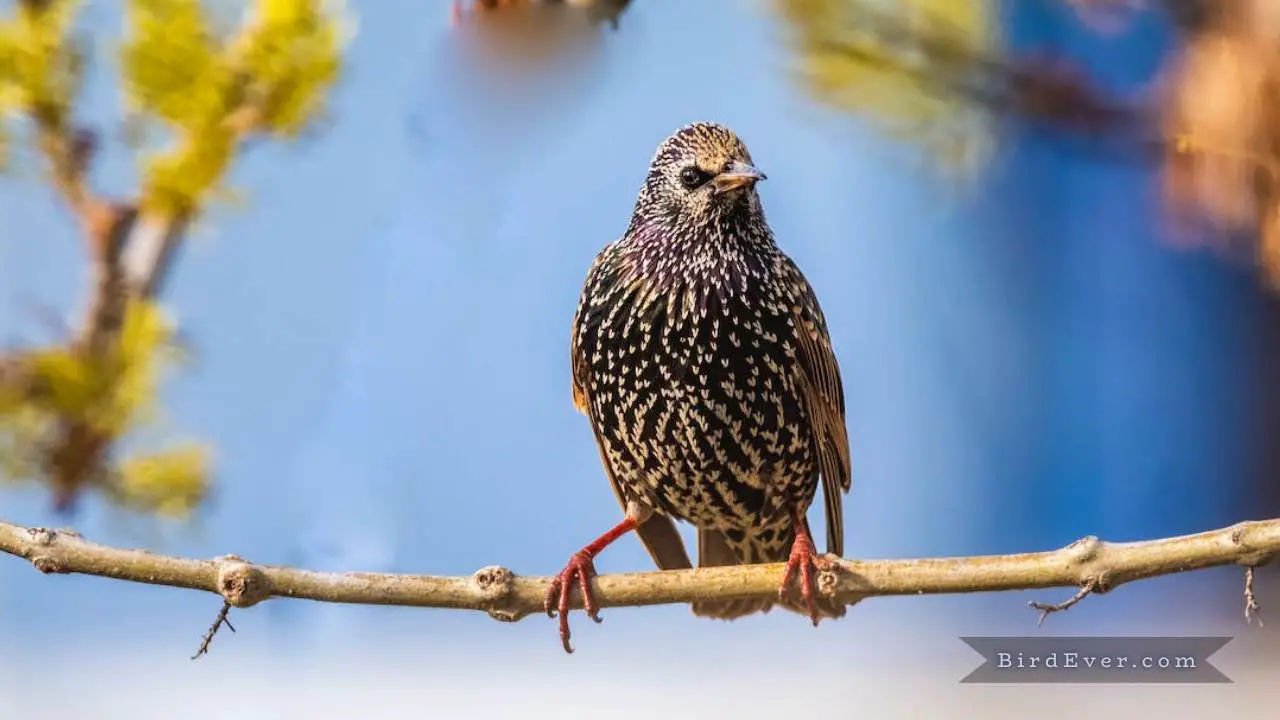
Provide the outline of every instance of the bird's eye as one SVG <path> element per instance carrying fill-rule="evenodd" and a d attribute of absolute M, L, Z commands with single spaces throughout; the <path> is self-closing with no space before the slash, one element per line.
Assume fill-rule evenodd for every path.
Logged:
<path fill-rule="evenodd" d="M 706 173 L 695 167 L 687 167 L 681 171 L 680 176 L 681 181 L 684 186 L 689 189 L 693 189 L 703 184 L 709 179 Z"/>

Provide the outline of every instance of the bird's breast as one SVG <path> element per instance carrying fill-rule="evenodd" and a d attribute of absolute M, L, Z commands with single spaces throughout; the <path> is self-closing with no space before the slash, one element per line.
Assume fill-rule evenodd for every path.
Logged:
<path fill-rule="evenodd" d="M 695 282 L 692 275 L 658 290 L 642 282 L 622 293 L 579 335 L 580 350 L 587 354 L 590 390 L 596 421 L 617 457 L 614 472 L 657 498 L 657 504 L 682 516 L 757 518 L 785 511 L 790 493 L 781 491 L 813 475 L 810 436 L 793 375 L 795 342 L 787 294 L 762 277 L 712 268 L 713 275 L 731 282 Z"/>

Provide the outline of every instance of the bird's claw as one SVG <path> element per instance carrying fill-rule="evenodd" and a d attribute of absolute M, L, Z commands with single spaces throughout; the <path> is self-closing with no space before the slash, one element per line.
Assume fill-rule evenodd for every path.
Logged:
<path fill-rule="evenodd" d="M 573 652 L 568 621 L 569 601 L 576 583 L 582 590 L 584 613 L 597 624 L 602 622 L 591 587 L 591 581 L 597 574 L 592 557 L 583 552 L 573 554 L 566 566 L 552 581 L 547 591 L 544 601 L 544 610 L 551 619 L 559 616 L 559 629 L 563 647 L 568 654 Z"/>
<path fill-rule="evenodd" d="M 778 592 L 779 599 L 785 601 L 793 576 L 799 575 L 801 596 L 809 612 L 809 616 L 814 626 L 818 626 L 820 618 L 816 599 L 817 571 L 828 568 L 832 562 L 826 558 L 818 555 L 811 539 L 804 533 L 796 535 L 786 566 L 782 582 Z"/>

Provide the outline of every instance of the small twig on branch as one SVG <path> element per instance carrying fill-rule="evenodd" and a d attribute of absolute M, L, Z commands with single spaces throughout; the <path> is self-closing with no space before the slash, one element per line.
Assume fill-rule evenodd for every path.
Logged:
<path fill-rule="evenodd" d="M 1096 581 L 1091 580 L 1083 585 L 1070 599 L 1054 604 L 1050 604 L 1034 601 L 1027 603 L 1030 607 L 1039 611 L 1037 622 L 1037 627 L 1042 626 L 1045 619 L 1051 614 L 1068 610 L 1089 595 L 1095 592 L 1097 586 Z"/>
<path fill-rule="evenodd" d="M 229 602 L 224 601 L 220 610 L 214 622 L 203 636 L 200 644 L 197 650 L 191 659 L 195 660 L 204 655 L 207 654 L 214 637 L 224 624 L 232 633 L 237 631 L 230 621 L 228 617 L 231 607 Z"/>
<path fill-rule="evenodd" d="M 541 610 L 550 577 L 522 577 L 498 565 L 484 568 L 469 577 L 442 577 L 400 574 L 336 573 L 254 564 L 232 555 L 204 561 L 94 544 L 71 532 L 18 526 L 0 522 L 0 552 L 24 558 L 44 573 L 77 573 L 140 583 L 201 590 L 220 595 L 229 607 L 246 608 L 273 597 L 304 599 L 336 603 L 410 606 L 478 610 L 502 621 L 515 621 Z M 1110 589 L 1134 580 L 1234 564 L 1253 567 L 1265 564 L 1280 552 L 1280 519 L 1245 522 L 1223 529 L 1165 539 L 1113 544 L 1089 536 L 1056 551 L 1006 555 L 925 559 L 859 561 L 836 558 L 820 573 L 819 587 L 822 594 L 849 605 L 871 596 L 967 593 L 1077 586 L 1083 589 L 1065 607 L 1098 588 Z M 599 607 L 642 606 L 740 598 L 775 598 L 785 564 L 771 564 L 608 575 L 595 578 L 595 596 Z M 569 606 L 581 609 L 581 594 L 576 592 Z M 221 616 L 205 639 L 210 640 L 225 619 Z"/>
<path fill-rule="evenodd" d="M 1258 623 L 1259 627 L 1264 627 L 1264 622 L 1254 592 L 1254 580 L 1255 568 L 1249 565 L 1245 572 L 1244 605 L 1244 614 L 1246 624 L 1250 624 L 1255 617 Z"/>

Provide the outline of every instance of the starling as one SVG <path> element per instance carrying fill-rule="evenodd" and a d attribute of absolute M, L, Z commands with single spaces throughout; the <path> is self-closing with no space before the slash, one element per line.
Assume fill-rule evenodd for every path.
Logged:
<path fill-rule="evenodd" d="M 660 570 L 691 567 L 674 519 L 697 527 L 699 567 L 787 562 L 777 604 L 813 619 L 842 617 L 845 607 L 815 593 L 815 572 L 829 561 L 817 555 L 806 517 L 822 476 L 827 526 L 827 553 L 843 554 L 842 495 L 850 489 L 850 465 L 841 377 L 820 306 L 806 278 L 777 244 L 764 216 L 755 185 L 766 177 L 754 167 L 745 144 L 727 127 L 705 122 L 685 126 L 666 139 L 656 150 L 626 233 L 600 251 L 589 270 L 573 322 L 571 344 L 573 404 L 589 418 L 609 481 L 625 514 L 622 522 L 574 555 L 547 591 L 545 612 L 558 617 L 564 650 L 572 652 L 566 612 L 574 584 L 581 586 L 587 616 L 600 621 L 590 586 L 595 573 L 593 558 L 617 538 L 634 529 Z M 734 599 L 693 603 L 695 615 L 727 619 L 770 610 L 775 600 Z M 787 592 L 797 573 L 801 581 L 799 602 Z"/>

